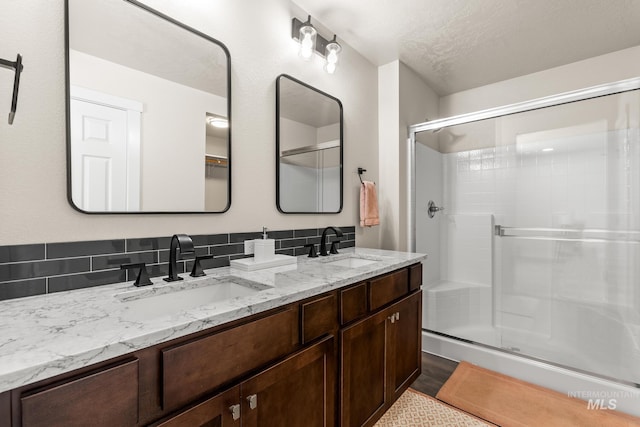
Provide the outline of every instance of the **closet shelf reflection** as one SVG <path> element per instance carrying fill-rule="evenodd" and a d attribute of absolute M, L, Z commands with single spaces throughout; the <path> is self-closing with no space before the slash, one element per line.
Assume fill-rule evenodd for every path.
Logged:
<path fill-rule="evenodd" d="M 215 155 L 211 154 L 205 154 L 205 161 L 207 166 L 229 167 L 228 166 L 228 158 L 224 156 Z"/>
<path fill-rule="evenodd" d="M 339 139 L 334 141 L 331 141 L 320 143 L 313 145 L 296 148 L 282 151 L 281 157 L 285 157 L 300 154 L 318 151 L 330 149 L 335 148 L 340 148 L 340 143 Z"/>

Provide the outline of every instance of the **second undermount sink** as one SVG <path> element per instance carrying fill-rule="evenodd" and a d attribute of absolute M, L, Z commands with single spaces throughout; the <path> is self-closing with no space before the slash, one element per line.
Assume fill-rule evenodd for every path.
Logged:
<path fill-rule="evenodd" d="M 350 257 L 332 261 L 326 262 L 326 265 L 330 265 L 339 266 L 350 268 L 356 268 L 372 264 L 377 262 L 377 260 L 366 259 L 362 258 L 354 257 Z"/>
<path fill-rule="evenodd" d="M 122 303 L 125 308 L 124 316 L 129 319 L 136 320 L 146 320 L 165 315 L 169 315 L 214 303 L 250 296 L 269 288 L 265 285 L 232 276 L 209 278 L 194 280 L 188 280 L 160 286 L 124 292 L 115 296 Z"/>

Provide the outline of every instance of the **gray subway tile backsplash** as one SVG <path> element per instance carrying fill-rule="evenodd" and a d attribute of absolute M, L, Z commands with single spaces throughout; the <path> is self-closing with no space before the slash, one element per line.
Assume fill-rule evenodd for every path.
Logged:
<path fill-rule="evenodd" d="M 298 246 L 302 246 L 303 247 L 306 243 L 307 245 L 307 239 L 301 238 L 299 239 L 292 239 L 282 240 L 280 243 L 280 248 L 284 249 Z"/>
<path fill-rule="evenodd" d="M 229 243 L 229 234 L 216 234 L 214 235 L 197 235 L 191 236 L 195 246 L 205 246 L 212 245 L 225 244 Z"/>
<path fill-rule="evenodd" d="M 43 278 L 38 279 L 34 279 L 11 282 L 0 283 L 0 300 L 4 300 L 38 295 L 45 294 L 47 289 L 46 284 L 47 279 Z"/>
<path fill-rule="evenodd" d="M 45 258 L 45 244 L 31 244 L 27 245 L 0 246 L 0 263 L 16 262 L 37 260 Z"/>
<path fill-rule="evenodd" d="M 294 230 L 294 237 L 298 238 L 299 237 L 317 236 L 321 235 L 322 230 L 314 229 L 296 229 L 298 230 Z"/>
<path fill-rule="evenodd" d="M 113 269 L 120 269 L 120 264 L 139 263 L 154 264 L 158 263 L 158 251 L 150 251 L 148 252 L 144 252 L 124 253 L 116 255 L 100 256 L 93 256 L 93 271 Z"/>
<path fill-rule="evenodd" d="M 82 272 L 90 270 L 90 258 L 73 258 L 54 260 L 36 261 L 4 264 L 0 265 L 0 282 L 43 277 Z"/>
<path fill-rule="evenodd" d="M 151 277 L 166 276 L 170 237 L 157 237 L 71 242 L 0 246 L 0 300 L 4 300 L 135 280 L 136 270 L 120 270 L 120 264 L 143 262 L 147 263 L 147 271 Z M 192 236 L 197 255 L 214 255 L 213 259 L 200 261 L 204 269 L 228 266 L 230 259 L 245 258 L 243 240 L 262 238 L 262 233 L 258 232 L 200 235 Z M 302 247 L 308 243 L 319 244 L 322 229 L 268 230 L 268 237 L 276 239 L 276 253 L 289 255 L 306 255 L 309 249 Z M 343 248 L 355 246 L 355 226 L 341 227 L 344 234 L 339 246 Z M 193 255 L 178 262 L 178 272 L 190 272 L 193 265 Z M 333 233 L 328 240 L 335 240 Z"/>
<path fill-rule="evenodd" d="M 121 253 L 125 251 L 125 242 L 123 238 L 122 240 L 115 240 L 93 241 L 79 242 L 51 243 L 46 245 L 47 251 L 47 258 L 50 259 L 76 257 L 82 256 L 104 254 Z"/>
<path fill-rule="evenodd" d="M 281 231 L 268 231 L 268 238 L 273 239 L 284 239 L 293 238 L 294 236 L 294 231 L 292 230 L 283 230 Z"/>
<path fill-rule="evenodd" d="M 144 238 L 126 239 L 126 251 L 129 252 L 139 251 L 156 250 L 168 248 L 170 244 L 171 237 L 160 237 L 156 238 Z"/>
<path fill-rule="evenodd" d="M 48 292 L 50 293 L 85 288 L 97 286 L 101 285 L 126 281 L 126 271 L 122 270 L 109 270 L 111 271 L 91 272 L 71 275 L 52 277 L 48 279 Z"/>
<path fill-rule="evenodd" d="M 229 236 L 229 242 L 232 243 L 240 243 L 246 241 L 244 240 L 258 239 L 262 238 L 262 233 L 260 232 L 252 232 L 248 233 L 231 233 Z"/>

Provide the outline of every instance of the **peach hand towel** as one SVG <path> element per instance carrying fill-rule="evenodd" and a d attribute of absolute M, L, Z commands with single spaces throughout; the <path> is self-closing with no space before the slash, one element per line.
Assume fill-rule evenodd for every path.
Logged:
<path fill-rule="evenodd" d="M 368 181 L 363 181 L 360 191 L 360 224 L 362 227 L 380 225 L 378 203 L 375 183 Z"/>

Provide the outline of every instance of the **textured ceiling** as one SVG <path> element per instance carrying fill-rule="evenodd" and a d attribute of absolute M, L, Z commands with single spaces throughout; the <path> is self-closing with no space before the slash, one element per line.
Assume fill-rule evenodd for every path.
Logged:
<path fill-rule="evenodd" d="M 630 47 L 640 45 L 640 0 L 336 0 L 294 0 L 297 5 L 309 13 L 324 26 L 377 66 L 399 59 L 419 74 L 429 86 L 442 96 L 452 93 L 543 70 Z"/>

